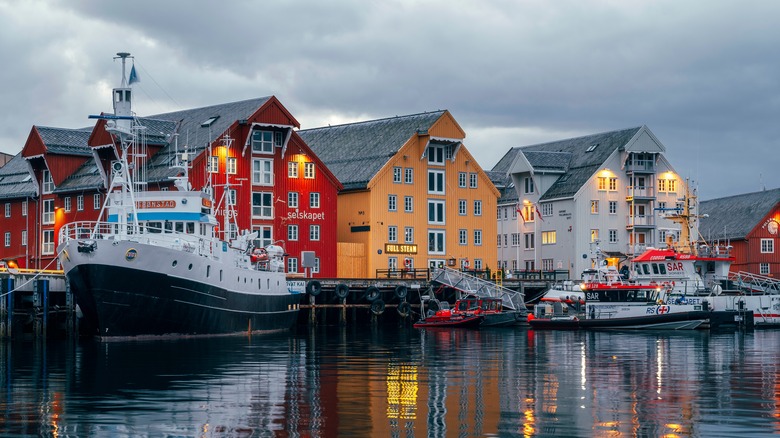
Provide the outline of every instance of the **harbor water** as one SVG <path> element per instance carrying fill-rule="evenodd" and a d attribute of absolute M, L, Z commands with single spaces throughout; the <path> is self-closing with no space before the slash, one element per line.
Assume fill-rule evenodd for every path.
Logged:
<path fill-rule="evenodd" d="M 215 436 L 335 437 L 628 436 L 769 436 L 780 433 L 780 331 L 728 332 L 571 332 L 516 329 L 450 330 L 421 330 L 395 324 L 301 327 L 292 332 L 215 338 L 142 341 L 0 341 L 0 436 L 210 437 Z"/>

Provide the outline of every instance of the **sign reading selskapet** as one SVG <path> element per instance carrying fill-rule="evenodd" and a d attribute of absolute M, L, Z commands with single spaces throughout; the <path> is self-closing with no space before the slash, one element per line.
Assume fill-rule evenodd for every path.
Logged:
<path fill-rule="evenodd" d="M 324 220 L 325 212 L 314 213 L 305 211 L 289 211 L 287 214 L 287 218 L 290 219 L 316 220 Z"/>

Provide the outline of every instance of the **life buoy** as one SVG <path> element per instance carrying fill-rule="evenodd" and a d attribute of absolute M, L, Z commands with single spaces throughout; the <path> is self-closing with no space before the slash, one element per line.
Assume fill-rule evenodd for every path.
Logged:
<path fill-rule="evenodd" d="M 376 300 L 380 297 L 380 292 L 378 288 L 374 286 L 369 286 L 371 287 L 367 288 L 365 298 L 370 302 L 372 302 Z"/>
<path fill-rule="evenodd" d="M 409 302 L 403 301 L 398 306 L 397 311 L 400 316 L 405 317 L 409 315 L 411 311 L 411 306 Z"/>
<path fill-rule="evenodd" d="M 405 299 L 408 293 L 408 291 L 407 286 L 403 285 L 397 285 L 394 291 L 395 296 L 400 299 Z"/>
<path fill-rule="evenodd" d="M 320 294 L 321 290 L 321 284 L 319 281 L 315 280 L 311 280 L 307 283 L 306 288 L 306 292 L 311 295 L 313 296 L 317 296 Z"/>
<path fill-rule="evenodd" d="M 375 314 L 375 315 L 379 315 L 383 313 L 385 309 L 385 305 L 384 301 L 378 298 L 374 300 L 373 300 L 370 307 L 371 307 L 371 312 Z"/>
<path fill-rule="evenodd" d="M 335 291 L 336 298 L 343 299 L 347 297 L 349 292 L 349 288 L 346 284 L 342 283 L 341 283 L 336 286 Z"/>

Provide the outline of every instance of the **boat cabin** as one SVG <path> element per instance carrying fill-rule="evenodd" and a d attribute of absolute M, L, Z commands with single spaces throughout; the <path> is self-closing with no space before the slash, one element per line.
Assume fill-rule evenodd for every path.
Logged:
<path fill-rule="evenodd" d="M 656 303 L 659 298 L 659 291 L 655 289 L 645 288 L 640 289 L 636 288 L 631 289 L 625 288 L 613 289 L 590 290 L 585 292 L 586 301 L 590 303 L 595 302 L 622 302 L 645 303 Z"/>
<path fill-rule="evenodd" d="M 457 301 L 455 305 L 454 311 L 460 313 L 468 312 L 473 313 L 483 313 L 488 312 L 492 313 L 501 312 L 503 308 L 502 300 L 499 298 L 486 297 L 482 298 L 473 296 L 471 297 L 463 298 Z"/>

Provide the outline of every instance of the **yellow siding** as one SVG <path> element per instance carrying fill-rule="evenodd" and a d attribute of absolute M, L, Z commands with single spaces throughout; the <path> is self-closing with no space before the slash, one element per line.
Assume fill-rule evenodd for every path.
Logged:
<path fill-rule="evenodd" d="M 365 245 L 361 243 L 349 243 L 341 242 L 337 244 L 337 252 L 338 256 L 337 265 L 337 274 L 338 278 L 366 278 Z"/>
<path fill-rule="evenodd" d="M 454 258 L 458 267 L 461 259 L 469 259 L 473 268 L 473 259 L 481 259 L 484 267 L 494 269 L 497 265 L 497 250 L 495 244 L 497 229 L 496 213 L 498 192 L 466 148 L 462 145 L 455 156 L 455 161 L 447 160 L 445 164 L 445 195 L 429 195 L 427 189 L 428 165 L 427 158 L 421 159 L 429 136 L 413 134 L 410 139 L 373 179 L 368 186 L 370 192 L 363 192 L 368 196 L 340 195 L 339 210 L 340 225 L 339 241 L 366 242 L 366 274 L 372 278 L 378 269 L 387 269 L 389 257 L 397 257 L 399 269 L 405 257 L 412 257 L 415 268 L 426 268 L 430 259 L 443 260 Z M 404 244 L 404 227 L 413 227 L 418 251 L 416 255 L 385 254 L 389 226 L 397 226 L 397 242 Z M 448 112 L 430 129 L 430 136 L 463 139 L 465 135 Z M 446 255 L 429 255 L 427 249 L 428 228 L 445 230 L 446 239 L 445 243 Z M 427 211 L 429 199 L 445 199 L 445 225 L 429 225 Z M 479 176 L 476 189 L 458 187 L 458 172 L 475 173 Z M 349 227 L 342 221 L 351 221 L 370 224 L 370 233 L 348 233 Z M 388 198 L 390 194 L 396 195 L 398 211 L 388 212 Z M 404 212 L 404 200 L 406 196 L 413 196 L 413 213 Z M 402 183 L 393 183 L 393 167 L 402 168 Z M 463 216 L 458 215 L 458 201 L 462 199 L 467 201 L 467 214 Z M 482 200 L 482 216 L 473 216 L 474 200 Z M 482 245 L 474 246 L 474 229 L 482 229 Z M 467 245 L 459 245 L 459 229 L 467 229 Z M 405 184 L 405 168 L 413 169 L 413 184 Z M 355 216 L 354 212 L 369 205 L 367 216 Z"/>

